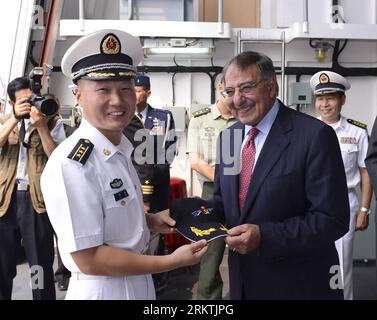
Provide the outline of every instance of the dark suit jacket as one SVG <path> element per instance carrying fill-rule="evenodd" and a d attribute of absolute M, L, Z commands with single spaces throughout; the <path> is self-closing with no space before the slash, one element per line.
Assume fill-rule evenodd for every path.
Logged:
<path fill-rule="evenodd" d="M 153 198 L 153 193 L 155 184 L 154 167 L 153 159 L 153 155 L 146 154 L 146 150 L 143 148 L 138 148 L 141 144 L 145 142 L 145 139 L 135 139 L 135 135 L 139 130 L 143 130 L 143 134 L 142 136 L 148 136 L 148 132 L 145 132 L 144 130 L 146 130 L 143 124 L 138 117 L 134 115 L 129 124 L 123 130 L 124 135 L 127 137 L 132 144 L 134 149 L 132 154 L 132 158 L 133 164 L 137 172 L 142 186 L 143 196 L 143 202 L 151 202 Z M 145 163 L 142 164 L 134 159 L 145 159 Z"/>
<path fill-rule="evenodd" d="M 144 125 L 147 130 L 158 132 L 158 134 L 153 135 L 154 139 L 154 145 L 155 159 L 154 163 L 160 165 L 164 165 L 168 171 L 169 165 L 173 162 L 176 151 L 176 145 L 177 139 L 175 133 L 175 126 L 174 119 L 170 111 L 154 108 L 148 104 L 146 117 Z"/>
<path fill-rule="evenodd" d="M 239 158 L 244 129 L 244 125 L 237 123 L 220 134 L 215 179 L 214 206 L 223 217 L 228 228 L 247 223 L 260 225 L 261 243 L 258 249 L 245 255 L 229 252 L 230 299 L 343 299 L 343 291 L 330 289 L 330 279 L 335 275 L 330 272 L 331 266 L 340 264 L 334 242 L 348 231 L 350 214 L 345 173 L 338 141 L 333 129 L 317 119 L 290 109 L 281 104 L 275 121 L 264 144 L 256 164 L 243 211 L 239 212 L 238 187 L 239 171 L 231 172 L 231 166 L 239 167 Z"/>

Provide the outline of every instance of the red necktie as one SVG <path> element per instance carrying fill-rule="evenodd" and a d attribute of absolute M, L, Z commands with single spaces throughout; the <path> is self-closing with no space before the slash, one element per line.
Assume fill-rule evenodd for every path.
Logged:
<path fill-rule="evenodd" d="M 254 139 L 259 132 L 258 128 L 252 128 L 248 134 L 248 139 L 242 150 L 242 165 L 239 177 L 239 199 L 240 211 L 242 211 L 245 201 L 252 176 L 255 159 L 255 155 L 256 153 Z"/>

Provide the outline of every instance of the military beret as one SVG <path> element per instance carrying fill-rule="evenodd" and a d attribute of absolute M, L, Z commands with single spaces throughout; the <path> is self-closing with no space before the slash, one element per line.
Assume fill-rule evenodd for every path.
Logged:
<path fill-rule="evenodd" d="M 148 76 L 141 74 L 137 74 L 135 78 L 135 86 L 141 86 L 149 89 L 150 87 L 150 78 Z"/>
<path fill-rule="evenodd" d="M 170 207 L 170 215 L 176 222 L 176 228 L 178 232 L 191 241 L 195 242 L 204 239 L 209 241 L 222 236 L 227 236 L 227 228 L 222 223 L 216 215 L 214 208 L 211 208 L 208 202 L 199 198 L 185 198 L 183 199 L 177 199 L 173 201 Z"/>
<path fill-rule="evenodd" d="M 140 62 L 142 58 L 142 49 L 139 39 L 123 31 L 112 29 L 107 29 L 94 32 L 80 38 L 69 48 L 63 57 L 61 65 L 63 73 L 75 83 L 80 79 L 93 80 L 119 80 L 125 78 L 134 78 L 136 74 L 136 67 Z"/>
<path fill-rule="evenodd" d="M 320 71 L 313 75 L 310 81 L 311 88 L 315 95 L 321 95 L 339 92 L 343 93 L 350 88 L 350 83 L 344 77 L 337 73 L 330 71 Z"/>

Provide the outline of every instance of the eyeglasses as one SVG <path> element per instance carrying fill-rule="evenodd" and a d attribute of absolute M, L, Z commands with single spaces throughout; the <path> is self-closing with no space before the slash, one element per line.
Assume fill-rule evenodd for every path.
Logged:
<path fill-rule="evenodd" d="M 229 99 L 234 97 L 236 90 L 238 87 L 240 94 L 245 95 L 247 95 L 255 93 L 258 85 L 262 82 L 266 80 L 265 79 L 261 79 L 261 80 L 255 83 L 251 82 L 246 82 L 234 88 L 232 87 L 226 87 L 221 93 L 221 94 L 225 99 Z"/>

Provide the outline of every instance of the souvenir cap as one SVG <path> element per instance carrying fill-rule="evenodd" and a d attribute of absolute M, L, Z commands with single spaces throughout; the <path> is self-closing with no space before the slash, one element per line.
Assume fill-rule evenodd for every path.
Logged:
<path fill-rule="evenodd" d="M 214 209 L 210 207 L 210 204 L 206 201 L 199 198 L 186 198 L 182 199 L 177 199 L 173 201 L 170 207 L 170 215 L 176 222 L 176 228 L 178 232 L 191 241 L 195 242 L 203 239 L 210 241 L 222 236 L 227 236 L 227 228 L 222 223 L 216 215 Z"/>

